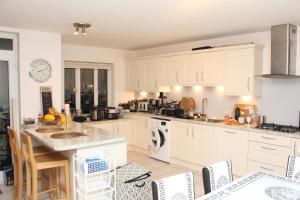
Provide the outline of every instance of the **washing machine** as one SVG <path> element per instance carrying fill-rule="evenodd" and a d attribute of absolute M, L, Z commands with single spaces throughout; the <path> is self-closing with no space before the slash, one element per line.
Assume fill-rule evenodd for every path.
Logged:
<path fill-rule="evenodd" d="M 170 120 L 164 118 L 152 117 L 149 124 L 150 126 L 150 142 L 151 150 L 150 157 L 166 162 L 170 162 Z"/>

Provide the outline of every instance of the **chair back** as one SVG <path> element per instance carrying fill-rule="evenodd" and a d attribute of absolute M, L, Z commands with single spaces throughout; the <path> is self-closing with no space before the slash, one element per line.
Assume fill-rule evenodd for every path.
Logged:
<path fill-rule="evenodd" d="M 300 157 L 290 156 L 289 156 L 288 160 L 287 173 L 287 177 L 300 182 Z"/>
<path fill-rule="evenodd" d="M 171 200 L 178 199 L 193 200 L 195 199 L 194 190 L 194 184 L 193 173 L 189 172 L 185 173 L 184 173 L 159 180 L 155 181 L 152 182 L 152 192 L 153 200 Z"/>
<path fill-rule="evenodd" d="M 203 168 L 202 170 L 202 174 L 204 187 L 205 194 L 207 194 L 229 183 L 233 181 L 232 168 L 232 164 L 230 160 L 226 160 L 211 165 Z"/>
<path fill-rule="evenodd" d="M 34 161 L 33 151 L 32 142 L 30 136 L 29 136 L 25 133 L 21 133 L 21 138 L 23 145 L 22 147 L 23 153 L 25 160 L 28 164 L 32 164 Z"/>
<path fill-rule="evenodd" d="M 22 161 L 22 152 L 20 151 L 18 139 L 16 133 L 17 132 L 9 127 L 6 128 L 8 129 L 9 141 L 11 149 L 13 164 L 14 165 L 16 166 L 18 163 Z"/>

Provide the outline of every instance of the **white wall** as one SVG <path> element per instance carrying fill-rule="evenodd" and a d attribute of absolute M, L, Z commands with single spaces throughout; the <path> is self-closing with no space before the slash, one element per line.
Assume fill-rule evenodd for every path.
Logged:
<path fill-rule="evenodd" d="M 109 63 L 113 63 L 113 79 L 114 85 L 113 83 L 114 106 L 121 102 L 126 102 L 134 97 L 133 93 L 126 91 L 125 83 L 126 79 L 126 73 L 125 68 L 124 59 L 136 55 L 131 51 L 126 51 L 114 49 L 103 48 L 87 46 L 76 45 L 68 44 L 62 44 L 62 61 L 66 60 L 77 61 L 96 62 Z"/>
<path fill-rule="evenodd" d="M 37 117 L 40 112 L 41 114 L 40 95 L 40 86 L 51 86 L 53 91 L 53 104 L 57 109 L 61 109 L 61 35 L 57 33 L 50 33 L 19 29 L 15 29 L 4 27 L 0 27 L 0 31 L 10 32 L 18 34 L 18 44 L 19 67 L 20 101 L 20 113 L 21 118 L 26 117 Z M 38 58 L 43 58 L 47 60 L 52 65 L 53 71 L 52 77 L 48 81 L 44 83 L 38 83 L 31 79 L 28 74 L 28 68 L 31 62 Z"/>
<path fill-rule="evenodd" d="M 298 121 L 299 117 L 298 117 L 300 109 L 300 79 L 291 80 L 293 79 L 284 80 L 276 79 L 263 79 L 263 93 L 261 98 L 253 98 L 249 103 L 255 103 L 258 107 L 258 112 L 267 116 L 267 122 L 271 122 L 294 125 L 299 125 Z M 252 43 L 260 44 L 265 46 L 263 53 L 263 73 L 270 73 L 270 59 L 271 51 L 270 30 L 262 32 L 232 36 L 206 40 L 189 42 L 185 43 L 170 45 L 148 49 L 142 50 L 136 52 L 136 56 L 147 56 L 165 53 L 171 53 L 183 51 L 188 51 L 196 47 L 209 45 L 212 46 L 228 45 L 232 44 L 247 43 L 254 42 Z M 234 103 L 239 102 L 245 102 L 239 97 L 231 97 L 220 95 L 220 93 L 216 92 L 215 88 L 204 88 L 201 92 L 196 92 L 191 88 L 186 87 L 182 91 L 172 92 L 169 96 L 170 98 L 178 100 L 183 96 L 193 96 L 196 100 L 198 105 L 198 112 L 203 97 L 208 97 L 209 101 L 207 108 L 208 113 L 212 116 L 222 117 L 227 110 L 230 110 Z M 300 27 L 298 27 L 298 43 L 297 68 L 300 69 Z"/>

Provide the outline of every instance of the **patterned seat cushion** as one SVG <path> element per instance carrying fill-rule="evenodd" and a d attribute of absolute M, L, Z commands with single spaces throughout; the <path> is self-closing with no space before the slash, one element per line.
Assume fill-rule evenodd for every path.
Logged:
<path fill-rule="evenodd" d="M 190 172 L 186 173 L 185 173 L 173 176 L 156 181 L 152 182 L 152 186 L 153 200 L 194 200 L 194 185 L 193 174 Z"/>
<path fill-rule="evenodd" d="M 300 182 L 300 157 L 289 156 L 288 163 L 287 176 L 288 178 L 292 178 L 294 180 Z"/>

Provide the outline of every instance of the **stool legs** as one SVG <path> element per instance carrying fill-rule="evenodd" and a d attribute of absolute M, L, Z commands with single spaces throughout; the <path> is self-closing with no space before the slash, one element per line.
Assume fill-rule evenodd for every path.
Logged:
<path fill-rule="evenodd" d="M 68 160 L 64 166 L 65 178 L 65 185 L 66 193 L 65 191 L 66 195 L 66 200 L 70 200 L 70 179 L 69 172 L 70 174 L 69 169 L 69 165 Z"/>
<path fill-rule="evenodd" d="M 61 194 L 60 181 L 60 169 L 58 166 L 56 169 L 56 184 L 57 198 L 60 199 L 61 198 Z"/>
<path fill-rule="evenodd" d="M 29 200 L 31 197 L 31 171 L 29 166 L 26 162 L 26 200 Z"/>
<path fill-rule="evenodd" d="M 20 161 L 17 167 L 17 190 L 13 193 L 17 193 L 13 195 L 17 195 L 17 200 L 22 200 L 22 194 L 23 178 L 23 174 L 22 161 Z"/>
<path fill-rule="evenodd" d="M 53 178 L 52 169 L 48 169 L 49 183 L 49 190 L 52 190 L 53 188 Z M 54 198 L 54 196 L 53 191 L 50 191 L 50 199 L 53 200 Z"/>
<path fill-rule="evenodd" d="M 37 170 L 33 165 L 32 168 L 32 173 L 31 171 L 32 177 L 32 200 L 37 200 L 37 178 L 38 180 L 37 174 Z"/>

